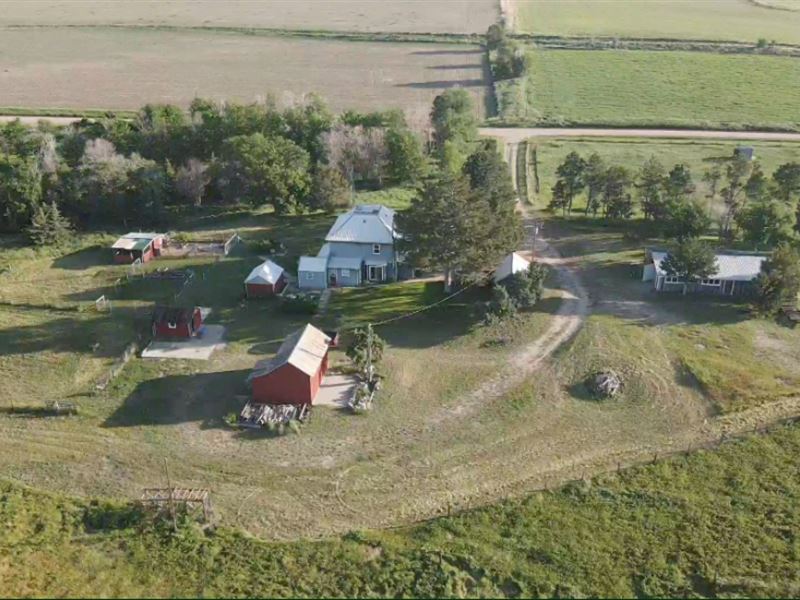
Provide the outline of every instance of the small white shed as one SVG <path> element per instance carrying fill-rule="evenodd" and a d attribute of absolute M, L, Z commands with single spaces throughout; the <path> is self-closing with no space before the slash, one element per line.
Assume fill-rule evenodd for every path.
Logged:
<path fill-rule="evenodd" d="M 516 252 L 512 252 L 511 254 L 507 255 L 496 269 L 494 275 L 494 282 L 497 283 L 518 272 L 525 271 L 529 268 L 530 264 L 528 260 Z"/>

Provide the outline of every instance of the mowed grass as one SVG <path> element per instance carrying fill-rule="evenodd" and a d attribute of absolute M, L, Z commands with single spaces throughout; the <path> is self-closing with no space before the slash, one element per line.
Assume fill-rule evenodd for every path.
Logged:
<path fill-rule="evenodd" d="M 196 258 L 154 261 L 147 268 L 191 269 L 196 275 L 176 302 L 212 307 L 209 323 L 225 325 L 227 347 L 207 362 L 132 360 L 105 391 L 94 387 L 129 341 L 149 329 L 149 311 L 154 302 L 170 302 L 179 288 L 174 282 L 135 277 L 125 281 L 126 267 L 111 265 L 108 245 L 113 237 L 79 239 L 65 255 L 30 251 L 11 239 L 3 256 L 10 268 L 0 278 L 5 304 L 0 309 L 0 368 L 5 376 L 0 384 L 0 462 L 7 478 L 75 494 L 131 498 L 161 479 L 165 457 L 175 478 L 187 485 L 205 485 L 215 489 L 215 508 L 222 522 L 235 523 L 267 537 L 292 537 L 351 529 L 354 523 L 390 523 L 436 512 L 452 489 L 448 486 L 433 495 L 423 489 L 430 472 L 417 468 L 418 494 L 399 494 L 399 484 L 408 478 L 407 463 L 421 464 L 434 452 L 448 453 L 450 440 L 458 437 L 456 422 L 431 431 L 430 419 L 446 416 L 462 397 L 504 365 L 513 351 L 546 328 L 557 301 L 504 326 L 482 327 L 482 304 L 489 298 L 487 289 L 471 289 L 452 302 L 377 329 L 389 344 L 381 370 L 386 378 L 377 409 L 364 417 L 321 406 L 300 433 L 279 437 L 241 432 L 225 426 L 224 417 L 240 409 L 248 393 L 245 379 L 257 360 L 273 355 L 285 335 L 309 321 L 309 316 L 284 314 L 275 300 L 245 302 L 242 298 L 244 276 L 261 260 L 247 242 L 268 238 L 285 243 L 287 254 L 274 259 L 293 273 L 299 254 L 316 253 L 335 216 L 319 214 L 281 217 L 240 207 L 208 208 L 174 228 L 199 240 L 226 237 L 236 230 L 246 242 L 225 259 Z M 441 282 L 432 281 L 346 291 L 335 298 L 325 318 L 312 321 L 322 327 L 352 326 L 368 320 L 383 320 L 418 310 L 444 297 Z M 38 411 L 47 401 L 69 399 L 80 406 L 79 417 L 43 419 Z M 406 191 L 358 194 L 361 201 L 390 200 L 399 208 L 409 201 Z M 86 310 L 102 292 L 112 299 L 111 315 Z M 350 365 L 341 348 L 330 356 L 334 368 Z M 308 502 L 321 508 L 309 513 Z M 499 337 L 503 344 L 485 345 Z"/>
<path fill-rule="evenodd" d="M 646 2 L 631 0 L 573 0 L 556 2 L 547 0 L 516 0 L 517 18 L 515 24 L 518 31 L 541 34 L 571 36 L 596 36 L 662 38 L 741 41 L 754 43 L 760 38 L 793 44 L 800 43 L 800 8 L 793 0 L 705 0 L 701 1 L 669 0 L 650 0 Z M 792 11 L 770 9 L 769 6 L 794 9 Z"/>
<path fill-rule="evenodd" d="M 800 143 L 782 142 L 706 140 L 603 138 L 581 138 L 559 139 L 539 138 L 529 140 L 530 147 L 536 150 L 537 167 L 540 184 L 539 194 L 531 194 L 536 207 L 545 208 L 551 200 L 551 190 L 557 179 L 556 170 L 570 152 L 576 152 L 586 159 L 593 153 L 597 153 L 609 164 L 622 165 L 635 173 L 647 159 L 654 155 L 668 170 L 678 163 L 686 164 L 691 169 L 699 198 L 704 198 L 708 193 L 708 187 L 702 180 L 703 173 L 717 165 L 724 169 L 726 161 L 731 158 L 736 147 L 740 145 L 752 146 L 755 150 L 756 158 L 766 173 L 770 174 L 781 164 L 800 161 Z M 530 183 L 534 180 L 532 168 L 528 176 Z M 584 205 L 582 197 L 578 202 L 578 209 Z M 710 206 L 715 212 L 719 206 Z M 529 186 L 533 191 L 533 182 Z"/>
<path fill-rule="evenodd" d="M 737 412 L 800 394 L 800 369 L 795 350 L 800 342 L 800 333 L 769 320 L 753 318 L 746 300 L 697 295 L 659 294 L 652 291 L 652 283 L 642 282 L 639 268 L 644 258 L 643 246 L 664 244 L 661 240 L 627 241 L 623 234 L 624 228 L 604 227 L 588 221 L 567 221 L 554 217 L 545 224 L 545 230 L 559 237 L 559 249 L 568 256 L 581 256 L 581 273 L 591 296 L 596 299 L 593 315 L 566 355 L 564 371 L 568 382 L 579 395 L 584 389 L 581 384 L 586 374 L 607 365 L 626 375 L 628 382 L 624 393 L 639 401 L 697 392 L 714 414 Z"/>
<path fill-rule="evenodd" d="M 800 100 L 800 68 L 796 59 L 783 57 L 680 52 L 552 50 L 530 50 L 531 63 L 526 96 L 530 121 L 558 125 L 632 126 L 714 128 L 763 128 L 798 130 L 800 123 L 796 108 Z M 507 109 L 512 116 L 521 113 L 513 104 Z"/>
<path fill-rule="evenodd" d="M 154 28 L 5 28 L 0 39 L 2 83 L 0 87 L 0 106 L 67 109 L 138 109 L 145 103 L 172 103 L 186 108 L 194 97 L 243 102 L 265 101 L 270 94 L 280 103 L 292 103 L 311 91 L 323 95 L 336 112 L 347 109 L 366 110 L 404 109 L 415 120 L 427 115 L 434 97 L 448 87 L 463 87 L 472 94 L 478 116 L 483 116 L 486 87 L 483 50 L 478 46 L 356 42 L 272 37 L 204 29 L 168 30 Z"/>
<path fill-rule="evenodd" d="M 792 597 L 800 592 L 795 534 L 800 517 L 800 479 L 796 477 L 800 430 L 796 425 L 683 457 L 504 503 L 392 531 L 362 531 L 314 542 L 264 543 L 224 526 L 202 533 L 188 525 L 174 536 L 166 528 L 147 525 L 133 508 L 117 503 L 93 503 L 0 482 L 0 586 L 8 596 L 219 597 L 364 597 L 568 597 L 585 596 L 622 597 Z"/>

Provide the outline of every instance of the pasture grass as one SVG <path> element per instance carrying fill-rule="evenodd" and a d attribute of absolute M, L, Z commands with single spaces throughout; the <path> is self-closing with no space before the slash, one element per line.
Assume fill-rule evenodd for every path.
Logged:
<path fill-rule="evenodd" d="M 568 36 L 601 36 L 631 38 L 661 38 L 756 42 L 760 38 L 793 44 L 800 44 L 800 13 L 793 0 L 772 0 L 752 2 L 745 0 L 705 0 L 701 2 L 677 2 L 673 0 L 651 0 L 647 2 L 632 2 L 624 0 L 572 0 L 568 2 L 553 2 L 546 0 L 517 0 L 516 29 L 521 32 Z M 770 9 L 770 7 L 792 8 L 792 11 Z"/>
<path fill-rule="evenodd" d="M 390 531 L 361 531 L 318 541 L 265 543 L 225 526 L 203 531 L 187 522 L 173 535 L 164 524 L 154 523 L 130 505 L 101 501 L 89 502 L 0 482 L 0 586 L 8 596 L 84 596 L 323 597 L 334 596 L 423 597 L 610 596 L 623 597 L 794 596 L 800 591 L 794 531 L 799 518 L 800 479 L 794 476 L 800 444 L 800 428 L 794 425 L 697 453 L 611 475 L 417 525 Z"/>
<path fill-rule="evenodd" d="M 529 50 L 530 66 L 524 93 L 513 95 L 505 105 L 509 120 L 519 119 L 519 114 L 532 113 L 527 122 L 560 126 L 576 126 L 580 125 L 642 127 L 670 127 L 716 129 L 757 129 L 798 130 L 800 124 L 795 107 L 800 99 L 800 71 L 796 59 L 783 57 L 680 52 L 561 50 Z M 522 110 L 515 106 L 515 102 L 524 102 L 528 105 Z"/>
<path fill-rule="evenodd" d="M 709 207 L 714 213 L 720 209 L 718 202 L 710 203 L 706 197 L 709 192 L 708 186 L 702 181 L 703 174 L 718 164 L 724 172 L 725 163 L 731 158 L 736 147 L 740 145 L 752 146 L 755 150 L 756 159 L 766 173 L 770 174 L 782 163 L 800 161 L 800 143 L 785 142 L 706 140 L 608 138 L 536 138 L 529 141 L 531 151 L 536 150 L 536 170 L 539 180 L 539 194 L 531 194 L 535 207 L 545 209 L 552 198 L 551 190 L 557 180 L 556 169 L 570 152 L 576 152 L 586 159 L 593 153 L 597 153 L 609 164 L 621 165 L 635 173 L 649 157 L 654 156 L 669 170 L 676 164 L 683 163 L 690 167 L 697 189 L 697 196 L 709 203 Z M 576 200 L 574 208 L 581 211 L 586 201 L 582 196 Z M 529 180 L 534 181 L 534 171 L 531 165 L 528 176 Z"/>

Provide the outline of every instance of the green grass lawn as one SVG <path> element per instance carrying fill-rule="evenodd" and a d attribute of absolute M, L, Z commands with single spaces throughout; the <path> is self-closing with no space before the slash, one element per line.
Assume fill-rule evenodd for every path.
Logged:
<path fill-rule="evenodd" d="M 781 57 L 680 52 L 553 50 L 530 50 L 531 64 L 525 92 L 501 103 L 501 118 L 554 125 L 574 125 L 721 128 L 768 128 L 794 130 L 800 129 L 800 120 L 796 108 L 800 100 L 800 69 L 797 59 Z M 519 102 L 527 104 L 521 110 Z"/>
<path fill-rule="evenodd" d="M 703 173 L 717 164 L 724 166 L 724 162 L 731 157 L 737 145 L 744 144 L 754 147 L 757 159 L 766 173 L 770 174 L 781 164 L 793 161 L 800 161 L 800 143 L 751 141 L 739 143 L 721 140 L 691 140 L 604 138 L 586 138 L 554 139 L 539 138 L 530 140 L 531 148 L 536 150 L 537 167 L 540 183 L 539 195 L 533 195 L 535 207 L 545 208 L 551 200 L 551 190 L 556 181 L 556 169 L 570 152 L 575 151 L 585 158 L 595 152 L 605 159 L 607 163 L 623 165 L 635 173 L 650 156 L 657 157 L 668 170 L 677 163 L 684 163 L 690 167 L 696 184 L 698 197 L 704 198 L 708 191 L 706 185 L 701 181 Z M 579 206 L 585 206 L 582 197 L 578 202 Z M 531 172 L 528 180 L 534 180 Z"/>
<path fill-rule="evenodd" d="M 796 425 L 706 451 L 547 492 L 407 528 L 390 531 L 364 531 L 314 542 L 264 543 L 224 526 L 202 532 L 186 524 L 177 536 L 146 523 L 135 509 L 119 503 L 90 503 L 0 482 L 0 587 L 7 596 L 289 597 L 369 596 L 386 597 L 582 597 L 711 597 L 796 596 L 799 592 L 796 531 L 800 516 L 800 480 L 796 477 L 800 430 Z"/>
<path fill-rule="evenodd" d="M 646 2 L 631 0 L 574 0 L 557 2 L 546 0 L 516 0 L 518 16 L 516 27 L 518 31 L 548 35 L 634 37 L 741 41 L 754 43 L 760 38 L 794 44 L 800 43 L 800 5 L 790 0 L 763 0 L 758 3 L 745 0 L 706 0 L 695 2 L 672 0 L 650 0 Z M 776 5 L 794 10 L 773 10 L 757 4 Z"/>

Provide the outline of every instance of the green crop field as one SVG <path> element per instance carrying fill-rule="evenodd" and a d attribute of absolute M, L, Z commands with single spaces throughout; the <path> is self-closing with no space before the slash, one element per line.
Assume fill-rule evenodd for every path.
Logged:
<path fill-rule="evenodd" d="M 509 101 L 500 101 L 500 119 L 554 125 L 632 126 L 713 128 L 769 128 L 791 130 L 800 130 L 800 115 L 797 110 L 800 99 L 800 62 L 796 58 L 681 52 L 547 50 L 531 50 L 530 55 L 531 65 L 524 92 Z"/>
<path fill-rule="evenodd" d="M 721 165 L 732 156 L 735 148 L 741 144 L 752 146 L 755 150 L 756 158 L 766 173 L 770 174 L 780 165 L 787 162 L 800 162 L 800 143 L 755 141 L 739 142 L 716 140 L 617 138 L 536 138 L 529 141 L 530 147 L 536 150 L 537 170 L 540 184 L 540 193 L 534 197 L 535 206 L 545 208 L 551 200 L 551 188 L 555 184 L 557 167 L 570 152 L 576 152 L 585 158 L 596 152 L 609 163 L 621 165 L 635 172 L 649 157 L 654 156 L 668 169 L 679 162 L 688 165 L 698 186 L 697 195 L 702 198 L 708 193 L 707 187 L 701 180 L 704 172 L 716 165 Z M 532 168 L 528 179 L 533 179 Z M 717 206 L 711 206 L 715 211 Z"/>
<path fill-rule="evenodd" d="M 220 597 L 331 597 L 521 597 L 791 597 L 799 594 L 796 530 L 800 519 L 800 480 L 796 475 L 796 458 L 800 449 L 800 428 L 795 425 L 719 448 L 544 493 L 395 531 L 363 531 L 315 542 L 264 543 L 226 527 L 201 531 L 188 523 L 174 536 L 163 526 L 152 526 L 134 508 L 118 503 L 90 502 L 37 492 L 0 481 L 0 587 L 7 596 Z"/>
<path fill-rule="evenodd" d="M 572 0 L 566 1 L 534 0 L 516 0 L 515 28 L 519 31 L 539 34 L 573 36 L 609 36 L 742 41 L 755 43 L 759 38 L 794 44 L 800 43 L 800 5 L 790 0 L 650 0 L 646 2 L 633 0 Z M 775 10 L 776 7 L 791 10 Z"/>

